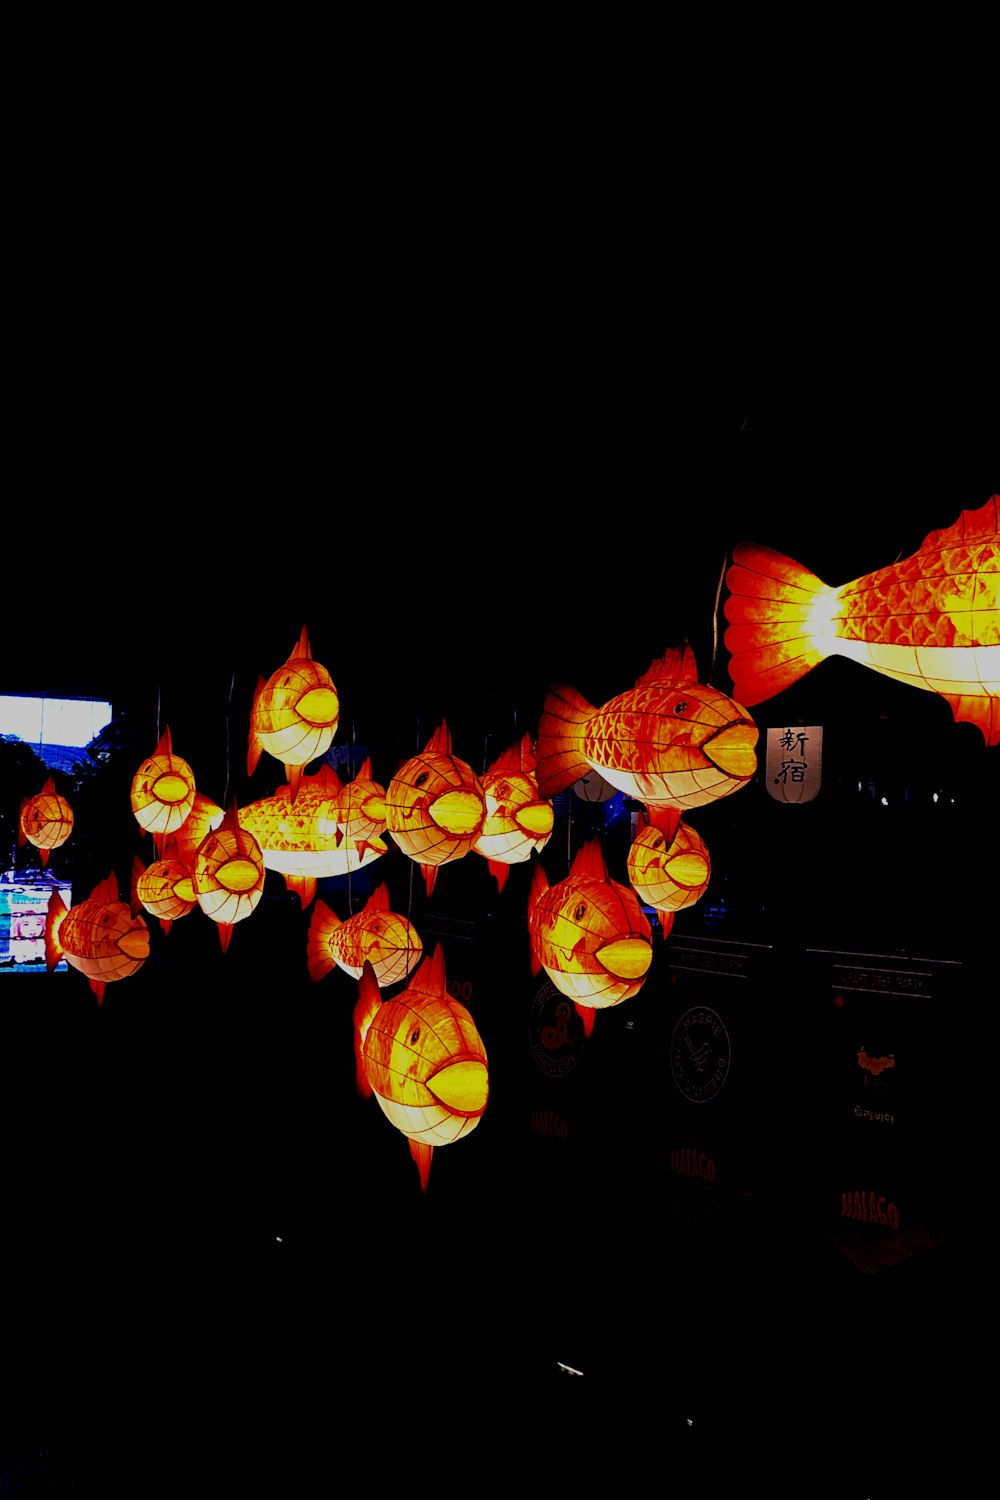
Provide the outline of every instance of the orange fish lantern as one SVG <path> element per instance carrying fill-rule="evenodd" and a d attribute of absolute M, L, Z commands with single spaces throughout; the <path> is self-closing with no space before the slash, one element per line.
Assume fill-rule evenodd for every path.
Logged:
<path fill-rule="evenodd" d="M 386 829 L 386 789 L 373 778 L 370 758 L 366 758 L 355 778 L 345 785 L 340 783 L 335 773 L 331 772 L 331 782 L 333 786 L 331 814 L 341 838 L 356 844 L 363 854 L 366 843 L 379 839 Z"/>
<path fill-rule="evenodd" d="M 635 995 L 641 987 L 652 962 L 652 929 L 634 890 L 609 878 L 598 838 L 581 845 L 566 878 L 550 886 L 540 859 L 534 862 L 527 915 L 532 971 L 536 976 L 543 968 L 558 990 L 573 1001 L 588 1036 L 593 1030 L 596 1010 L 615 1006 Z"/>
<path fill-rule="evenodd" d="M 528 861 L 533 853 L 539 853 L 548 843 L 554 827 L 554 811 L 551 801 L 540 798 L 534 772 L 535 762 L 530 736 L 525 734 L 519 744 L 511 747 L 494 762 L 481 778 L 486 810 L 481 830 L 472 847 L 486 860 L 501 892 L 505 887 L 510 865 Z"/>
<path fill-rule="evenodd" d="M 296 797 L 304 766 L 325 754 L 335 736 L 339 721 L 339 697 L 328 670 L 312 658 L 306 627 L 303 626 L 299 641 L 287 661 L 267 681 L 259 677 L 251 709 L 247 766 L 249 775 L 253 775 L 264 749 L 285 765 L 293 801 Z"/>
<path fill-rule="evenodd" d="M 95 887 L 89 898 L 68 909 L 58 889 L 52 892 L 48 905 L 45 936 L 46 964 L 50 973 L 62 958 L 86 976 L 100 1006 L 103 1001 L 106 984 L 132 976 L 149 956 L 149 933 L 143 918 L 133 914 L 127 904 L 119 900 L 117 880 L 112 873 Z"/>
<path fill-rule="evenodd" d="M 452 753 L 452 740 L 446 721 L 442 721 L 422 753 L 407 760 L 391 779 L 386 792 L 386 828 L 401 851 L 422 867 L 428 896 L 432 895 L 439 866 L 469 854 L 481 830 L 486 811 L 484 788 L 470 766 Z"/>
<path fill-rule="evenodd" d="M 666 805 L 684 809 L 704 805 L 744 787 L 755 773 L 758 730 L 746 708 L 713 687 L 699 682 L 693 652 L 688 644 L 655 660 L 634 687 L 595 709 L 574 689 L 555 683 L 545 693 L 536 744 L 536 776 L 541 796 L 552 797 L 594 770 L 611 785 L 647 806 Z"/>
<path fill-rule="evenodd" d="M 142 763 L 132 780 L 130 798 L 132 811 L 141 829 L 153 835 L 157 855 L 162 853 L 163 837 L 181 828 L 192 810 L 196 791 L 194 774 L 187 761 L 173 753 L 170 730 L 166 726 L 152 755 Z"/>
<path fill-rule="evenodd" d="M 362 909 L 346 919 L 340 919 L 325 902 L 318 901 L 311 916 L 307 940 L 307 960 L 310 979 L 316 983 L 337 966 L 356 979 L 360 978 L 366 960 L 370 963 L 379 987 L 385 988 L 404 980 L 416 967 L 423 955 L 422 941 L 416 930 L 404 915 L 391 910 L 388 886 L 383 882 L 373 892 Z"/>
<path fill-rule="evenodd" d="M 136 915 L 140 907 L 159 920 L 164 935 L 169 935 L 173 922 L 196 910 L 197 902 L 191 868 L 173 855 L 173 841 L 168 844 L 164 857 L 145 867 L 138 855 L 133 859 L 131 889 L 131 911 Z"/>
<path fill-rule="evenodd" d="M 645 812 L 631 844 L 627 860 L 628 879 L 643 905 L 656 910 L 664 939 L 670 934 L 676 912 L 695 904 L 706 891 L 710 880 L 711 864 L 708 849 L 699 833 L 684 822 L 676 808 L 655 807 Z"/>
<path fill-rule="evenodd" d="M 47 865 L 50 850 L 64 844 L 73 830 L 74 814 L 69 802 L 57 792 L 53 777 L 49 776 L 40 791 L 32 797 L 23 799 L 20 806 L 19 817 L 18 846 L 28 842 L 38 849 L 42 868 Z"/>
<path fill-rule="evenodd" d="M 298 894 L 303 909 L 314 899 L 317 879 L 354 873 L 388 852 L 388 844 L 372 833 L 360 844 L 343 834 L 338 799 L 344 791 L 335 773 L 324 765 L 314 777 L 303 775 L 294 801 L 289 785 L 279 787 L 273 796 L 259 800 L 239 810 L 240 826 L 252 833 L 261 848 L 265 867 L 283 875 L 288 889 Z"/>
<path fill-rule="evenodd" d="M 202 911 L 218 925 L 222 950 L 227 952 L 233 926 L 251 915 L 263 895 L 265 868 L 261 849 L 253 835 L 240 827 L 236 802 L 230 805 L 219 827 L 206 836 L 196 854 L 192 874 L 196 898 Z"/>
<path fill-rule="evenodd" d="M 757 543 L 736 546 L 727 576 L 725 645 L 731 654 L 730 674 L 743 702 L 752 705 L 777 695 L 829 656 L 842 656 L 909 685 L 939 694 L 948 704 L 956 722 L 974 723 L 990 747 L 1000 741 L 1000 497 L 993 495 L 980 509 L 963 511 L 951 527 L 930 532 L 914 555 L 838 586 L 829 586 L 797 561 Z"/>
<path fill-rule="evenodd" d="M 459 1140 L 477 1127 L 489 1101 L 489 1078 L 486 1052 L 470 1012 L 448 993 L 443 949 L 438 943 L 432 957 L 423 959 L 405 990 L 395 998 L 382 1000 L 372 964 L 365 962 L 359 984 L 359 993 L 354 1015 L 358 1090 L 364 1097 L 373 1093 L 386 1117 L 409 1139 L 411 1155 L 417 1166 L 422 1191 L 426 1191 L 434 1148 Z"/>

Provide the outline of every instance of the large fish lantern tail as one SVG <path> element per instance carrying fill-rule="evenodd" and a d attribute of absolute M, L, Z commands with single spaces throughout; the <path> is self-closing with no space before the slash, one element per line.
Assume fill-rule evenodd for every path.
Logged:
<path fill-rule="evenodd" d="M 723 612 L 729 624 L 724 641 L 731 656 L 730 675 L 742 702 L 752 706 L 785 690 L 825 659 L 838 654 L 913 687 L 937 693 L 948 703 L 956 722 L 974 723 L 990 747 L 1000 743 L 1000 503 L 995 494 L 977 510 L 962 512 L 953 526 L 931 532 L 914 555 L 839 586 L 830 586 L 799 562 L 766 546 L 750 543 L 736 546 L 726 580 L 729 593 Z"/>

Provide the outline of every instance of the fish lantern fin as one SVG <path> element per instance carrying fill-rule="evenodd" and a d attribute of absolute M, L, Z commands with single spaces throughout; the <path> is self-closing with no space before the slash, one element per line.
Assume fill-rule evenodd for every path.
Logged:
<path fill-rule="evenodd" d="M 981 731 L 988 747 L 1000 743 L 1000 700 L 994 697 L 986 697 L 974 694 L 949 694 L 940 694 L 951 710 L 956 723 L 966 722 L 974 725 Z"/>
<path fill-rule="evenodd" d="M 137 890 L 137 884 L 139 879 L 146 870 L 140 857 L 135 855 L 132 863 L 130 883 L 130 911 L 133 916 L 137 916 L 142 909 L 142 903 L 138 897 Z"/>
<path fill-rule="evenodd" d="M 356 1091 L 361 1098 L 371 1097 L 373 1089 L 367 1075 L 364 1052 L 365 1039 L 371 1022 L 381 1005 L 381 995 L 373 967 L 370 960 L 365 959 L 358 983 L 358 998 L 353 1011 L 354 1035 L 354 1047 L 356 1070 Z"/>
<path fill-rule="evenodd" d="M 172 925 L 172 919 L 168 918 L 161 918 L 160 921 L 161 928 L 165 936 L 169 935 Z"/>
<path fill-rule="evenodd" d="M 155 854 L 158 860 L 164 858 L 165 842 L 165 838 L 162 832 L 153 831 L 151 835 L 153 842 Z"/>
<path fill-rule="evenodd" d="M 498 893 L 500 893 L 504 890 L 510 867 L 506 864 L 498 861 L 488 860 L 488 866 L 490 871 L 497 881 Z"/>
<path fill-rule="evenodd" d="M 580 847 L 573 860 L 570 873 L 575 877 L 591 878 L 600 881 L 607 880 L 607 870 L 599 838 L 594 837 Z"/>
<path fill-rule="evenodd" d="M 452 754 L 452 738 L 445 719 L 436 729 L 425 747 L 425 752 L 436 753 L 447 756 Z"/>
<path fill-rule="evenodd" d="M 43 869 L 46 867 L 49 853 L 49 849 L 46 847 L 39 848 L 39 854 L 41 865 Z"/>
<path fill-rule="evenodd" d="M 536 756 L 536 780 L 541 798 L 547 801 L 579 780 L 593 769 L 583 755 L 584 729 L 594 712 L 593 706 L 577 691 L 563 684 L 551 684 L 545 694 L 538 729 Z"/>
<path fill-rule="evenodd" d="M 649 806 L 644 806 L 642 811 L 646 824 L 654 827 L 664 834 L 668 841 L 667 848 L 671 844 L 676 836 L 681 820 L 682 813 L 680 808 L 664 804 Z"/>
<path fill-rule="evenodd" d="M 106 986 L 105 981 L 90 979 L 90 988 L 95 995 L 97 1000 L 98 1007 L 102 1006 Z"/>
<path fill-rule="evenodd" d="M 314 984 L 324 977 L 334 968 L 335 964 L 330 952 L 330 940 L 334 932 L 341 924 L 341 920 L 324 901 L 320 900 L 315 903 L 307 935 L 307 966 L 310 979 Z"/>
<path fill-rule="evenodd" d="M 292 651 L 289 660 L 302 659 L 311 659 L 311 653 L 306 624 L 304 624 L 301 630 L 299 639 Z"/>
<path fill-rule="evenodd" d="M 432 896 L 437 880 L 438 866 L 422 865 L 422 870 L 428 899 Z"/>
<path fill-rule="evenodd" d="M 290 802 L 294 804 L 303 776 L 303 767 L 300 765 L 286 765 L 286 774 L 290 789 Z"/>
<path fill-rule="evenodd" d="M 660 683 L 679 686 L 695 684 L 698 680 L 696 660 L 690 644 L 686 642 L 681 648 L 669 648 L 662 657 L 655 659 L 647 670 L 636 682 L 636 687 Z"/>
<path fill-rule="evenodd" d="M 221 947 L 223 954 L 227 953 L 233 929 L 233 924 L 225 923 L 217 923 Z"/>
<path fill-rule="evenodd" d="M 119 901 L 118 883 L 114 873 L 110 872 L 105 879 L 97 884 L 91 893 L 91 899 L 104 903 L 113 903 Z"/>
<path fill-rule="evenodd" d="M 355 779 L 365 781 L 372 779 L 372 765 L 370 755 L 364 761 Z"/>
<path fill-rule="evenodd" d="M 300 899 L 301 909 L 306 910 L 313 900 L 317 886 L 316 878 L 311 876 L 289 875 L 286 878 L 286 886 L 289 891 L 297 895 Z"/>
<path fill-rule="evenodd" d="M 411 1155 L 418 1168 L 420 1182 L 422 1193 L 427 1191 L 430 1169 L 434 1146 L 410 1138 L 409 1142 Z"/>
<path fill-rule="evenodd" d="M 366 912 L 383 910 L 388 911 L 390 907 L 390 895 L 387 883 L 383 881 L 374 889 L 363 907 Z"/>
<path fill-rule="evenodd" d="M 670 933 L 674 924 L 675 916 L 675 912 L 663 910 L 658 910 L 658 916 L 662 935 L 665 941 Z"/>
<path fill-rule="evenodd" d="M 596 1016 L 596 1012 L 595 1008 L 584 1005 L 579 1002 L 574 1001 L 574 1007 L 582 1022 L 585 1038 L 589 1038 L 593 1033 Z"/>
<path fill-rule="evenodd" d="M 68 909 L 59 891 L 54 889 L 50 896 L 47 910 L 45 932 L 45 949 L 47 970 L 51 972 L 63 956 L 63 951 L 58 938 L 59 930 L 68 913 Z"/>
<path fill-rule="evenodd" d="M 259 762 L 263 747 L 254 727 L 257 705 L 261 695 L 267 685 L 263 676 L 259 676 L 254 692 L 250 716 L 250 729 L 248 739 L 247 770 L 249 777 L 253 775 Z"/>
<path fill-rule="evenodd" d="M 531 860 L 531 881 L 529 891 L 527 909 L 527 916 L 530 927 L 533 913 L 539 902 L 549 888 L 549 884 L 544 867 L 536 853 L 532 853 Z"/>

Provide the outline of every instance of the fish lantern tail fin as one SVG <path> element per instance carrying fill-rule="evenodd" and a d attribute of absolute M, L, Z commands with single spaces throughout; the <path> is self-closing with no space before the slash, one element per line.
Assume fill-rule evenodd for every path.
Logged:
<path fill-rule="evenodd" d="M 51 972 L 63 956 L 63 950 L 58 938 L 59 930 L 68 913 L 65 902 L 57 890 L 53 890 L 48 903 L 45 931 L 45 949 L 47 970 Z"/>
<path fill-rule="evenodd" d="M 432 895 L 437 881 L 438 866 L 424 865 L 422 867 L 427 896 L 429 899 Z"/>
<path fill-rule="evenodd" d="M 592 768 L 583 756 L 584 729 L 594 710 L 584 697 L 573 689 L 562 684 L 553 684 L 546 691 L 536 739 L 536 780 L 541 800 L 549 800 L 590 772 Z"/>
<path fill-rule="evenodd" d="M 247 769 L 248 776 L 252 776 L 257 768 L 263 748 L 263 744 L 254 728 L 258 701 L 266 685 L 265 679 L 259 675 L 254 693 L 250 717 L 250 728 L 248 738 Z"/>
<path fill-rule="evenodd" d="M 102 1006 L 106 985 L 105 981 L 90 979 L 90 987 L 96 997 L 98 1007 Z"/>
<path fill-rule="evenodd" d="M 48 847 L 41 847 L 39 850 L 40 861 L 43 869 L 46 867 L 49 854 L 49 850 Z"/>
<path fill-rule="evenodd" d="M 501 862 L 489 860 L 488 863 L 489 870 L 496 879 L 498 889 L 498 893 L 502 893 L 505 887 L 507 881 L 509 870 L 509 866 Z"/>
<path fill-rule="evenodd" d="M 729 594 L 723 611 L 729 624 L 724 639 L 731 658 L 729 672 L 739 704 L 748 707 L 777 695 L 809 672 L 830 653 L 834 639 L 831 618 L 835 591 L 794 559 L 763 545 L 751 543 L 737 545 L 725 579 Z"/>
<path fill-rule="evenodd" d="M 312 902 L 316 892 L 317 884 L 316 878 L 311 876 L 289 875 L 286 878 L 286 887 L 292 893 L 298 895 L 302 911 L 307 909 Z"/>
<path fill-rule="evenodd" d="M 310 980 L 315 984 L 327 975 L 335 967 L 335 961 L 331 955 L 330 940 L 333 934 L 341 924 L 340 920 L 324 901 L 318 900 L 314 906 L 307 935 L 307 966 Z"/>
<path fill-rule="evenodd" d="M 662 936 L 665 941 L 668 937 L 674 924 L 675 916 L 674 912 L 660 910 L 658 914 Z"/>
<path fill-rule="evenodd" d="M 409 1142 L 411 1155 L 418 1168 L 419 1178 L 422 1192 L 426 1193 L 428 1186 L 433 1150 L 433 1146 L 425 1143 L 416 1141 L 411 1138 Z"/>
<path fill-rule="evenodd" d="M 160 921 L 161 928 L 165 937 L 169 935 L 172 925 L 172 919 L 168 918 L 161 918 Z"/>
<path fill-rule="evenodd" d="M 233 924 L 225 923 L 218 923 L 218 928 L 221 947 L 223 954 L 227 953 L 233 929 Z"/>
<path fill-rule="evenodd" d="M 583 1024 L 584 1034 L 585 1038 L 590 1038 L 593 1032 L 596 1018 L 596 1011 L 594 1007 L 586 1006 L 578 1002 L 574 1002 L 574 1007 Z"/>

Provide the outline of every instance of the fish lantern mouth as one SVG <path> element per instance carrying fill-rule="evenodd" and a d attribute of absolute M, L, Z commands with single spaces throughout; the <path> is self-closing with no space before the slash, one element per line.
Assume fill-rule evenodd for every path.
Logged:
<path fill-rule="evenodd" d="M 709 874 L 709 864 L 703 856 L 695 853 L 684 853 L 667 861 L 665 872 L 673 882 L 679 886 L 692 889 L 705 883 Z"/>
<path fill-rule="evenodd" d="M 184 801 L 190 795 L 190 785 L 180 774 L 171 771 L 161 774 L 154 783 L 152 789 L 157 800 L 165 805 L 175 805 Z"/>
<path fill-rule="evenodd" d="M 427 1087 L 438 1100 L 453 1112 L 471 1117 L 481 1115 L 487 1105 L 489 1088 L 488 1071 L 484 1061 L 477 1059 L 454 1061 L 427 1080 Z"/>
<path fill-rule="evenodd" d="M 429 811 L 434 823 L 446 833 L 459 836 L 474 834 L 481 825 L 484 814 L 483 802 L 476 793 L 469 791 L 454 791 L 443 794 L 435 800 Z"/>
<path fill-rule="evenodd" d="M 374 795 L 363 802 L 362 809 L 364 815 L 372 821 L 385 823 L 386 819 L 386 802 L 384 796 Z"/>
<path fill-rule="evenodd" d="M 216 878 L 220 886 L 233 894 L 251 891 L 259 882 L 260 872 L 257 866 L 251 859 L 241 856 L 237 856 L 226 861 L 216 873 Z"/>
<path fill-rule="evenodd" d="M 149 933 L 144 927 L 129 930 L 119 939 L 118 946 L 125 955 L 134 960 L 142 960 L 149 957 Z"/>
<path fill-rule="evenodd" d="M 516 822 L 525 832 L 537 836 L 542 836 L 550 834 L 554 825 L 554 811 L 551 803 L 533 803 L 522 809 L 516 816 Z"/>
<path fill-rule="evenodd" d="M 297 702 L 296 711 L 304 721 L 314 727 L 321 728 L 327 727 L 338 719 L 339 711 L 339 699 L 337 693 L 330 688 L 318 687 L 308 691 Z"/>
<path fill-rule="evenodd" d="M 747 779 L 755 773 L 757 764 L 755 749 L 759 733 L 758 727 L 751 721 L 741 721 L 723 727 L 701 746 L 705 754 L 718 768 L 727 774 L 742 779 Z"/>
<path fill-rule="evenodd" d="M 604 968 L 616 978 L 630 980 L 641 978 L 647 973 L 652 961 L 652 947 L 645 939 L 638 937 L 630 937 L 617 940 L 598 949 L 597 957 Z"/>

